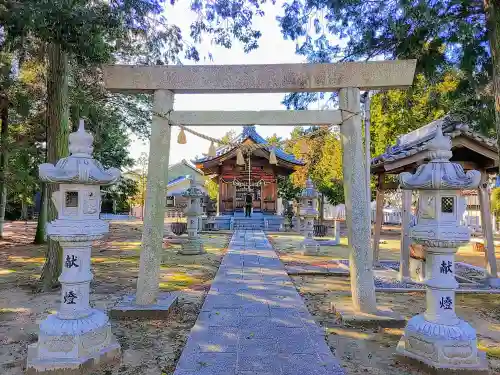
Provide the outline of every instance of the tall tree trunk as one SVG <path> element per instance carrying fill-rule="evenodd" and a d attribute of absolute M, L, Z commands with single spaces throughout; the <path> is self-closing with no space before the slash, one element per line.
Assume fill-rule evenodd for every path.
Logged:
<path fill-rule="evenodd" d="M 47 104 L 46 116 L 47 126 L 47 162 L 54 164 L 61 158 L 68 156 L 68 137 L 69 133 L 68 114 L 68 58 L 66 53 L 62 50 L 60 45 L 54 44 L 49 44 L 48 50 Z M 61 272 L 62 266 L 62 250 L 58 243 L 49 239 L 46 259 L 40 279 L 41 287 L 44 291 L 50 290 L 59 285 L 58 278 Z M 47 184 L 47 195 L 48 213 L 47 217 L 48 221 L 54 220 L 57 216 L 57 212 L 51 198 L 53 193 L 58 190 L 58 185 L 52 184 Z"/>
<path fill-rule="evenodd" d="M 325 202 L 324 195 L 323 193 L 320 193 L 319 206 L 319 224 L 322 225 L 323 225 L 324 221 L 324 206 Z"/>
<path fill-rule="evenodd" d="M 47 235 L 46 234 L 47 212 L 48 201 L 47 200 L 47 188 L 46 184 L 41 184 L 41 188 L 40 209 L 38 219 L 36 232 L 34 240 L 34 244 L 42 244 L 46 243 L 46 239 Z"/>
<path fill-rule="evenodd" d="M 493 92 L 495 103 L 495 120 L 497 135 L 497 143 L 499 155 L 500 158 L 500 2 L 497 0 L 484 0 L 484 4 L 487 22 L 488 34 L 489 41 L 492 58 L 492 64 Z M 499 172 L 500 170 L 500 162 L 499 164 Z"/>
<path fill-rule="evenodd" d="M 0 120 L 1 124 L 0 137 L 0 238 L 3 238 L 3 230 L 5 218 L 5 214 L 7 199 L 6 176 L 7 171 L 8 155 L 7 144 L 8 146 L 8 122 L 9 100 L 5 93 L 0 98 Z"/>

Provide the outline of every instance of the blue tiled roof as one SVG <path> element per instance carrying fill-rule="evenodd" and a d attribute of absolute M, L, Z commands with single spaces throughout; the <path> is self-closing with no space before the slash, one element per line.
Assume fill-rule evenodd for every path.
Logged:
<path fill-rule="evenodd" d="M 267 143 L 265 139 L 257 133 L 254 125 L 247 125 L 243 127 L 243 132 L 233 139 L 232 142 L 237 143 L 242 143 L 248 138 L 252 139 L 256 144 L 265 144 Z M 301 165 L 305 164 L 300 160 L 298 159 L 292 154 L 287 153 L 280 148 L 274 147 L 274 150 L 277 158 L 281 159 L 294 164 Z M 201 158 L 192 161 L 196 163 L 201 163 L 216 158 L 229 152 L 235 148 L 230 145 L 225 145 L 220 147 L 216 151 L 216 157 L 205 156 Z M 265 150 L 271 151 L 272 147 L 264 147 Z"/>
<path fill-rule="evenodd" d="M 168 182 L 167 187 L 171 186 L 179 182 L 187 179 L 189 177 L 187 176 L 181 176 L 177 177 L 173 179 Z"/>

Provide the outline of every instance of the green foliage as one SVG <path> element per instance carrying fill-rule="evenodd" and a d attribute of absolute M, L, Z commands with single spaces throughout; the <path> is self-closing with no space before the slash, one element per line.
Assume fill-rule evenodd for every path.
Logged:
<path fill-rule="evenodd" d="M 500 215 L 500 188 L 494 188 L 491 193 L 491 210 L 496 216 Z"/>
<path fill-rule="evenodd" d="M 373 95 L 371 105 L 371 147 L 372 155 L 378 155 L 384 153 L 387 147 L 395 143 L 397 136 L 407 133 L 443 116 L 454 108 L 454 102 L 453 95 L 459 83 L 459 74 L 455 69 L 444 73 L 439 81 L 433 84 L 422 74 L 418 74 L 415 78 L 414 85 L 407 90 L 391 90 Z"/>
<path fill-rule="evenodd" d="M 344 202 L 343 178 L 342 163 L 342 153 L 340 141 L 335 133 L 328 133 L 323 139 L 323 144 L 319 151 L 320 155 L 317 162 L 311 167 L 310 176 L 313 182 L 321 193 L 324 194 L 330 204 L 335 205 Z"/>
<path fill-rule="evenodd" d="M 216 201 L 217 199 L 218 194 L 219 186 L 215 181 L 216 180 L 208 179 L 205 182 L 205 186 L 207 190 L 208 195 L 210 199 Z"/>
<path fill-rule="evenodd" d="M 234 130 L 230 130 L 225 133 L 225 135 L 220 139 L 225 143 L 227 143 L 233 140 L 236 136 L 236 132 Z"/>
<path fill-rule="evenodd" d="M 417 73 L 422 73 L 431 85 L 442 80 L 442 72 L 452 67 L 459 70 L 458 83 L 453 91 L 454 101 L 463 105 L 456 105 L 451 109 L 459 110 L 477 127 L 484 130 L 491 126 L 494 113 L 492 97 L 487 87 L 491 79 L 491 57 L 488 44 L 488 32 L 482 0 L 463 1 L 459 0 L 415 1 L 402 1 L 396 0 L 368 2 L 364 0 L 338 1 L 316 0 L 293 0 L 284 4 L 284 16 L 279 18 L 284 37 L 297 41 L 297 53 L 306 56 L 309 62 L 352 61 L 383 57 L 387 59 L 417 59 Z M 313 95 L 309 94 L 301 94 L 287 97 L 292 108 L 300 105 L 300 98 L 307 105 Z"/>
<path fill-rule="evenodd" d="M 135 164 L 137 168 L 134 172 L 128 172 L 128 178 L 134 179 L 137 183 L 138 189 L 137 193 L 131 197 L 131 205 L 136 206 L 140 206 L 144 207 L 145 203 L 146 194 L 148 159 L 148 155 L 143 152 L 137 160 Z"/>
<path fill-rule="evenodd" d="M 113 211 L 114 212 L 130 212 L 131 204 L 133 197 L 137 195 L 139 191 L 139 185 L 138 181 L 125 177 L 120 179 L 120 181 L 116 184 L 108 187 L 103 190 L 103 202 L 111 202 Z"/>
<path fill-rule="evenodd" d="M 327 128 L 313 127 L 305 130 L 300 127 L 295 127 L 291 134 L 291 140 L 297 140 L 288 144 L 287 150 L 302 160 L 305 164 L 292 174 L 292 181 L 295 186 L 303 187 L 309 176 L 319 191 L 327 198 L 328 202 L 335 205 L 344 201 L 343 190 L 342 155 L 341 145 L 337 133 L 329 131 Z"/>
<path fill-rule="evenodd" d="M 285 201 L 291 201 L 296 200 L 300 195 L 302 191 L 302 187 L 295 185 L 293 181 L 291 176 L 282 176 L 278 178 L 278 196 Z"/>
<path fill-rule="evenodd" d="M 64 51 L 83 64 L 101 63 L 109 61 L 114 52 L 139 51 L 134 48 L 134 44 L 149 37 L 153 40 L 157 49 L 166 48 L 171 39 L 160 30 L 160 26 L 167 26 L 164 19 L 159 16 L 163 10 L 162 1 L 139 0 L 113 1 L 64 0 L 26 0 L 21 2 L 9 0 L 0 15 L 0 21 L 5 27 L 8 44 L 13 45 L 20 43 L 22 39 L 32 35 L 45 42 L 60 45 Z M 151 35 L 151 30 L 155 30 L 155 34 Z"/>
<path fill-rule="evenodd" d="M 275 146 L 280 146 L 283 140 L 282 137 L 277 136 L 276 132 L 275 134 L 274 132 L 273 135 L 266 138 L 266 142 L 270 145 Z"/>

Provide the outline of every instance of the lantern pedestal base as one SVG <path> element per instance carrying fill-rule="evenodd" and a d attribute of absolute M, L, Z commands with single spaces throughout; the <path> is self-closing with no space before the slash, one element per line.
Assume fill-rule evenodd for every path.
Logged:
<path fill-rule="evenodd" d="M 488 365 L 486 359 L 477 349 L 476 331 L 466 322 L 460 319 L 457 325 L 449 325 L 439 324 L 425 320 L 424 314 L 420 314 L 410 319 L 405 329 L 404 334 L 397 347 L 397 353 L 401 355 L 423 363 L 431 368 L 435 369 L 455 371 L 454 373 L 458 373 L 462 370 L 472 371 L 488 370 Z"/>
<path fill-rule="evenodd" d="M 65 359 L 57 359 L 43 360 L 38 357 L 38 351 L 37 344 L 32 344 L 28 346 L 28 352 L 27 367 L 26 371 L 27 375 L 80 375 L 92 373 L 97 373 L 101 369 L 104 371 L 107 367 L 119 362 L 120 356 L 120 345 L 116 342 L 112 342 L 106 347 L 91 355 L 73 360 Z"/>
<path fill-rule="evenodd" d="M 27 372 L 33 374 L 45 373 L 50 374 L 65 373 L 77 373 L 85 368 L 89 368 L 98 364 L 111 361 L 120 355 L 120 347 L 113 338 L 108 316 L 99 310 L 90 309 L 90 314 L 81 318 L 71 319 L 62 319 L 56 314 L 51 315 L 40 324 L 38 343 L 30 345 L 28 349 Z"/>
<path fill-rule="evenodd" d="M 301 247 L 303 255 L 319 255 L 320 247 L 320 245 L 313 239 L 306 239 L 301 243 Z"/>
<path fill-rule="evenodd" d="M 494 288 L 500 288 L 500 278 L 492 277 L 491 278 L 487 278 L 486 281 L 487 285 Z"/>
<path fill-rule="evenodd" d="M 184 243 L 182 245 L 181 250 L 179 250 L 179 254 L 184 255 L 199 255 L 205 253 L 203 245 L 203 241 L 199 238 L 191 238 L 193 239 L 189 239 Z"/>

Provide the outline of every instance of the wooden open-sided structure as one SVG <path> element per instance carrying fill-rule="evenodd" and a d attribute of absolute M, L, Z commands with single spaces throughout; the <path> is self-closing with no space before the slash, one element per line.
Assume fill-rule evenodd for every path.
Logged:
<path fill-rule="evenodd" d="M 482 229 L 486 245 L 485 260 L 487 276 L 491 283 L 497 283 L 498 279 L 490 207 L 490 197 L 488 189 L 488 175 L 497 173 L 498 167 L 498 157 L 496 141 L 483 136 L 473 131 L 461 121 L 451 116 L 446 116 L 405 135 L 400 136 L 394 146 L 390 146 L 385 153 L 372 159 L 371 171 L 378 179 L 376 201 L 376 217 L 373 246 L 374 262 L 378 263 L 380 235 L 382 224 L 382 213 L 384 201 L 384 191 L 397 188 L 399 184 L 398 180 L 388 181 L 388 176 L 396 176 L 403 172 L 409 172 L 414 173 L 418 166 L 427 161 L 430 155 L 426 145 L 434 136 L 438 125 L 442 125 L 443 133 L 451 137 L 453 157 L 451 161 L 461 164 L 465 170 L 479 170 L 482 175 L 482 182 L 479 187 L 478 191 L 481 213 Z M 400 266 L 400 279 L 409 279 L 409 251 L 410 241 L 409 234 L 411 207 L 411 190 L 402 190 L 402 212 Z"/>
<path fill-rule="evenodd" d="M 362 137 L 360 107 L 360 90 L 372 90 L 408 87 L 412 84 L 416 60 L 399 61 L 354 62 L 334 64 L 225 65 L 193 66 L 103 66 L 103 75 L 106 88 L 114 92 L 133 93 L 151 93 L 154 97 L 152 127 L 151 131 L 146 202 L 139 275 L 135 302 L 139 305 L 150 305 L 155 303 L 157 297 L 163 233 L 164 207 L 164 193 L 168 171 L 171 131 L 171 125 L 177 123 L 184 125 L 251 125 L 257 122 L 261 125 L 276 125 L 305 124 L 309 125 L 340 124 L 343 148 L 343 169 L 349 245 L 352 249 L 351 264 L 351 286 L 354 309 L 364 312 L 377 313 L 370 246 L 370 216 L 368 206 L 366 170 Z M 193 111 L 175 112 L 173 106 L 175 93 L 192 94 L 209 93 L 330 92 L 339 90 L 339 111 L 251 111 L 239 112 L 208 111 L 199 112 Z"/>

